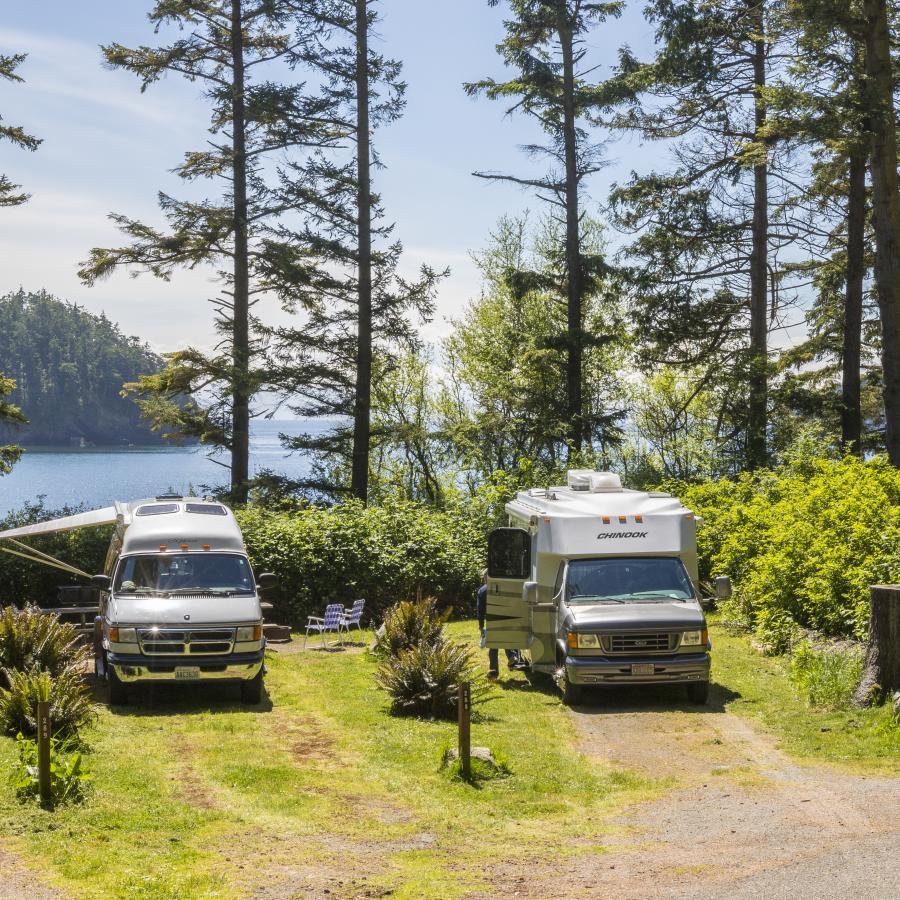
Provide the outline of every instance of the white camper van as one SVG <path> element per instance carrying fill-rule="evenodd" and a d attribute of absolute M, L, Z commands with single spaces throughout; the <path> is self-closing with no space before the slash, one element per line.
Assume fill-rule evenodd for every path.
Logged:
<path fill-rule="evenodd" d="M 125 703 L 129 684 L 166 681 L 171 682 L 229 681 L 240 683 L 242 699 L 249 704 L 261 701 L 265 643 L 259 590 L 274 585 L 275 576 L 267 573 L 254 578 L 238 524 L 231 510 L 217 501 L 168 495 L 150 499 L 116 503 L 113 507 L 1 532 L 0 539 L 17 547 L 16 555 L 63 567 L 76 574 L 88 575 L 70 564 L 60 563 L 21 542 L 37 535 L 108 524 L 115 526 L 106 561 L 105 574 L 92 576 L 91 582 L 101 593 L 95 645 L 97 674 L 108 679 L 111 703 Z"/>
<path fill-rule="evenodd" d="M 520 492 L 506 507 L 510 527 L 494 530 L 489 538 L 486 640 L 488 647 L 516 648 L 529 653 L 532 670 L 556 676 L 567 702 L 575 702 L 585 687 L 619 684 L 685 683 L 694 702 L 707 702 L 710 672 L 710 645 L 698 587 L 695 515 L 669 493 L 626 490 L 615 473 L 569 470 L 566 485 Z M 724 598 L 731 591 L 727 579 L 717 581 L 717 594 Z"/>

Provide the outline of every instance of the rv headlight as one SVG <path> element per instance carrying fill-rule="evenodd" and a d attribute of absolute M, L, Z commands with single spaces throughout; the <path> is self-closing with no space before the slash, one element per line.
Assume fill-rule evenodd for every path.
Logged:
<path fill-rule="evenodd" d="M 262 625 L 240 626 L 236 631 L 236 641 L 241 642 L 260 641 L 262 633 Z"/>
<path fill-rule="evenodd" d="M 601 645 L 599 637 L 597 634 L 584 634 L 578 633 L 576 636 L 578 649 L 579 648 L 600 649 Z"/>
<path fill-rule="evenodd" d="M 135 628 L 123 628 L 112 626 L 109 629 L 109 638 L 112 642 L 121 643 L 137 643 L 137 636 Z"/>
<path fill-rule="evenodd" d="M 706 630 L 687 631 L 682 634 L 681 647 L 704 646 L 707 642 L 708 635 Z"/>

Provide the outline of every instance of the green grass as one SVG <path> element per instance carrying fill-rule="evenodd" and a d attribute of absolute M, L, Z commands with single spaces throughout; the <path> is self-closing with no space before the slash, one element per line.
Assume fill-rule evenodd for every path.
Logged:
<path fill-rule="evenodd" d="M 784 656 L 767 657 L 753 650 L 747 636 L 731 634 L 716 625 L 714 616 L 711 621 L 714 665 L 713 678 L 725 689 L 725 705 L 729 710 L 753 720 L 775 735 L 784 749 L 797 757 L 841 765 L 861 770 L 900 774 L 900 729 L 890 726 L 891 711 L 889 705 L 871 709 L 831 708 L 810 706 L 808 685 L 795 683 L 791 676 L 791 658 Z"/>
<path fill-rule="evenodd" d="M 392 888 L 396 897 L 454 897 L 486 884 L 484 860 L 512 861 L 544 852 L 549 834 L 560 851 L 587 850 L 601 841 L 604 818 L 625 803 L 653 792 L 650 781 L 588 760 L 576 752 L 572 722 L 553 691 L 533 690 L 521 674 L 509 675 L 473 725 L 473 744 L 492 747 L 510 765 L 510 776 L 467 785 L 441 770 L 442 751 L 455 737 L 455 725 L 388 716 L 384 695 L 373 687 L 374 663 L 363 654 L 311 652 L 270 658 L 267 682 L 272 708 L 249 710 L 236 703 L 231 688 L 187 694 L 161 691 L 152 707 L 102 708 L 98 724 L 85 733 L 94 780 L 87 802 L 48 813 L 16 802 L 9 787 L 0 784 L 0 831 L 6 844 L 51 874 L 60 886 L 79 897 L 180 898 L 244 896 L 261 883 L 286 875 L 285 895 L 289 897 L 291 868 L 300 865 L 308 873 L 368 869 L 366 888 Z M 6 769 L 15 745 L 0 740 L 0 766 Z M 345 880 L 343 884 L 325 882 L 336 896 L 360 890 Z M 471 632 L 471 625 L 459 624 L 452 631 Z"/>

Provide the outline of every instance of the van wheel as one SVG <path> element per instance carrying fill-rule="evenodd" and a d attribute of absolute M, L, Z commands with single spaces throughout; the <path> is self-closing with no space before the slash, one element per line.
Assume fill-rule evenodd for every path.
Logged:
<path fill-rule="evenodd" d="M 111 705 L 126 705 L 128 701 L 127 686 L 117 675 L 113 666 L 108 666 L 109 701 Z"/>
<path fill-rule="evenodd" d="M 261 668 L 259 672 L 252 680 L 241 682 L 241 699 L 244 704 L 253 705 L 257 705 L 262 701 L 263 678 L 263 672 Z"/>
<path fill-rule="evenodd" d="M 697 704 L 705 704 L 708 702 L 710 686 L 708 681 L 689 683 L 687 689 L 690 701 Z"/>
<path fill-rule="evenodd" d="M 562 698 L 564 703 L 569 706 L 580 703 L 583 698 L 583 690 L 582 686 L 572 683 L 566 674 L 564 674 L 560 680 L 560 685 L 562 692 Z"/>

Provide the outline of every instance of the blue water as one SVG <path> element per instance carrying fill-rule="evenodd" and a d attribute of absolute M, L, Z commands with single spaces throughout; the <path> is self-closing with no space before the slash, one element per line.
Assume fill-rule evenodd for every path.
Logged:
<path fill-rule="evenodd" d="M 229 474 L 226 469 L 207 458 L 210 449 L 198 447 L 135 447 L 131 448 L 42 448 L 28 449 L 9 475 L 0 477 L 0 517 L 42 496 L 48 509 L 82 505 L 93 508 L 109 505 L 115 500 L 126 500 L 152 496 L 169 491 L 185 493 L 192 489 L 199 494 L 204 486 L 227 485 Z M 300 477 L 308 472 L 308 461 L 283 449 L 278 437 L 279 433 L 295 434 L 322 429 L 322 424 L 299 421 L 254 421 L 251 438 L 251 475 L 265 468 L 290 477 Z M 227 462 L 227 455 L 219 460 Z"/>

